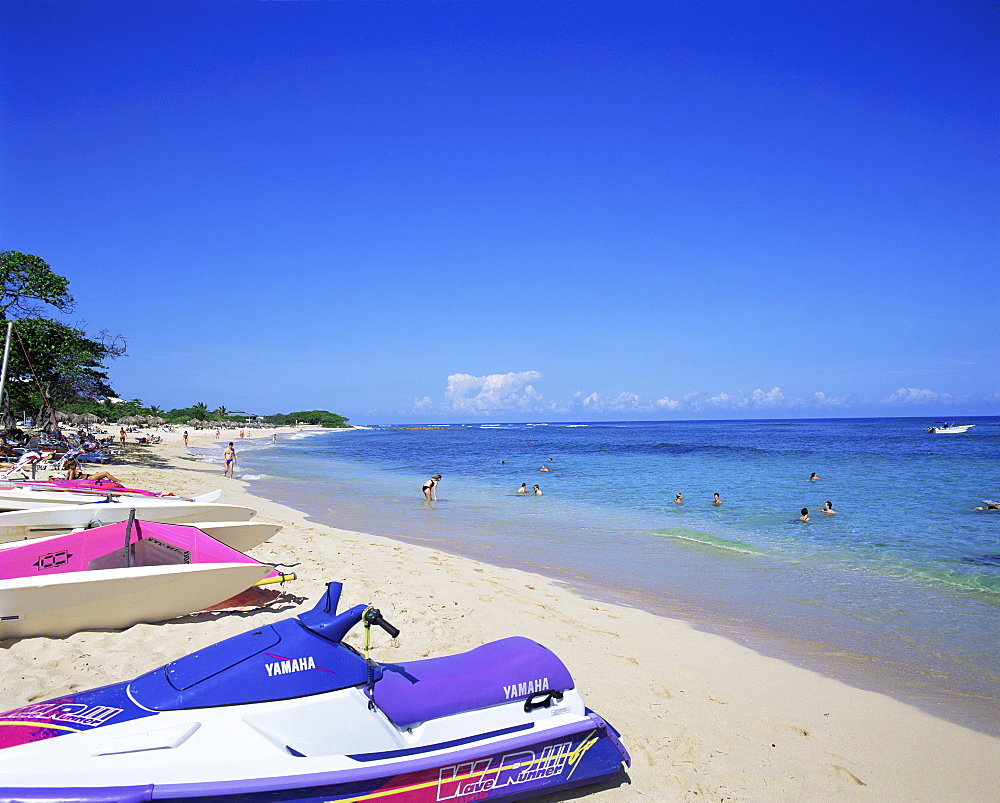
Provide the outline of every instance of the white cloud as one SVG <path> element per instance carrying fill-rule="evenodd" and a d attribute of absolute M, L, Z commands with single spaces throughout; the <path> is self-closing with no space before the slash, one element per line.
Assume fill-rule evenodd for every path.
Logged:
<path fill-rule="evenodd" d="M 781 406 L 785 404 L 786 399 L 779 387 L 775 386 L 770 390 L 766 392 L 758 388 L 754 390 L 747 402 L 755 406 Z"/>
<path fill-rule="evenodd" d="M 597 392 L 586 395 L 579 391 L 573 395 L 584 408 L 593 411 L 599 411 L 612 410 L 617 411 L 640 410 L 648 410 L 653 408 L 653 403 L 643 402 L 640 396 L 633 392 L 624 391 L 611 398 L 603 398 Z"/>
<path fill-rule="evenodd" d="M 883 400 L 883 403 L 890 404 L 910 404 L 933 403 L 940 403 L 952 401 L 954 397 L 946 393 L 939 393 L 928 389 L 908 388 L 898 388 L 895 392 Z"/>
<path fill-rule="evenodd" d="M 429 410 L 432 406 L 432 401 L 429 396 L 425 396 L 419 399 L 414 399 L 413 406 L 415 411 L 422 411 Z"/>
<path fill-rule="evenodd" d="M 445 392 L 445 409 L 449 411 L 478 414 L 502 410 L 537 411 L 551 408 L 530 383 L 541 378 L 542 374 L 536 371 L 527 371 L 517 373 L 495 374 L 480 376 L 458 373 L 449 375 Z"/>
<path fill-rule="evenodd" d="M 827 396 L 823 391 L 816 391 L 809 400 L 813 405 L 820 407 L 839 407 L 844 406 L 848 403 L 849 396 Z"/>
<path fill-rule="evenodd" d="M 706 404 L 717 407 L 733 407 L 733 408 L 741 406 L 739 398 L 723 392 L 722 392 L 717 395 L 708 399 Z"/>

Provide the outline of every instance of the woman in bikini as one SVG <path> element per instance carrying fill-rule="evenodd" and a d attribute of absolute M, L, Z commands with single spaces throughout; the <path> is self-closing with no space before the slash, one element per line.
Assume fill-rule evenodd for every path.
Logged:
<path fill-rule="evenodd" d="M 76 460 L 71 459 L 67 461 L 64 467 L 67 480 L 84 480 L 98 483 L 106 480 L 121 487 L 121 482 L 107 471 L 98 472 L 93 474 L 86 474 L 80 471 Z"/>
<path fill-rule="evenodd" d="M 438 483 L 442 478 L 442 475 L 434 475 L 423 484 L 422 488 L 426 501 L 437 501 L 436 494 L 436 487 Z"/>

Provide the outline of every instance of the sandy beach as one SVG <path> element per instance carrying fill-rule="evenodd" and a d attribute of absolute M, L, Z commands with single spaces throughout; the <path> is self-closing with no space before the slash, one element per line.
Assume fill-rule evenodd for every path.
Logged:
<path fill-rule="evenodd" d="M 581 597 L 543 576 L 496 566 L 376 536 L 318 525 L 297 511 L 250 494 L 251 483 L 223 478 L 222 469 L 189 454 L 179 428 L 154 447 L 136 445 L 132 434 L 119 459 L 106 467 L 127 486 L 192 495 L 223 487 L 222 502 L 253 507 L 259 520 L 281 524 L 282 532 L 250 553 L 259 560 L 287 565 L 300 579 L 247 595 L 242 606 L 197 613 L 165 623 L 138 625 L 121 632 L 84 632 L 60 639 L 38 638 L 0 642 L 3 669 L 0 708 L 4 711 L 65 693 L 124 680 L 224 638 L 295 614 L 312 605 L 332 579 L 344 582 L 343 605 L 371 602 L 402 632 L 396 641 L 378 631 L 373 651 L 375 660 L 405 660 L 449 654 L 510 635 L 525 635 L 553 649 L 568 666 L 588 705 L 619 729 L 634 762 L 619 783 L 539 798 L 543 800 L 765 801 L 841 799 L 875 801 L 994 801 L 1000 799 L 1000 740 L 954 724 L 882 695 L 861 690 L 695 629 L 684 622 Z M 190 446 L 224 449 L 214 430 L 190 431 Z M 235 430 L 225 430 L 220 440 L 241 446 Z M 274 430 L 256 430 L 253 437 L 270 439 Z"/>

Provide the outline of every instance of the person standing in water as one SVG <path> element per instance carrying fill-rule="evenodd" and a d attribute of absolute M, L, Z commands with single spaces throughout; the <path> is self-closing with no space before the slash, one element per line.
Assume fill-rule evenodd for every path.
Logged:
<path fill-rule="evenodd" d="M 717 506 L 722 504 L 722 501 L 719 493 L 714 493 L 713 497 L 713 504 Z"/>
<path fill-rule="evenodd" d="M 437 501 L 436 492 L 436 488 L 439 482 L 442 478 L 442 475 L 435 475 L 431 477 L 423 484 L 422 488 L 426 501 Z"/>
<path fill-rule="evenodd" d="M 533 491 L 534 495 L 542 495 L 543 492 L 541 490 L 539 486 L 540 485 L 535 484 L 533 487 Z"/>
<path fill-rule="evenodd" d="M 224 476 L 231 478 L 233 478 L 236 459 L 236 455 L 233 443 L 230 441 L 223 455 L 224 463 Z"/>
<path fill-rule="evenodd" d="M 800 512 L 802 514 L 798 517 L 798 521 L 806 522 L 810 521 L 807 508 L 802 508 Z"/>
<path fill-rule="evenodd" d="M 674 503 L 678 505 L 682 505 L 683 503 L 683 494 L 681 493 L 676 493 Z"/>
<path fill-rule="evenodd" d="M 832 507 L 832 501 L 826 501 L 823 506 L 821 512 L 825 514 L 835 514 L 836 512 Z"/>
<path fill-rule="evenodd" d="M 527 487 L 526 483 L 522 483 L 520 487 L 517 489 L 517 493 L 518 493 L 522 494 L 527 493 Z"/>

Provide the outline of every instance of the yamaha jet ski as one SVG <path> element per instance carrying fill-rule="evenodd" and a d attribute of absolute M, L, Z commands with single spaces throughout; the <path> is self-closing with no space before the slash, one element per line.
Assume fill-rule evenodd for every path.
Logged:
<path fill-rule="evenodd" d="M 457 655 L 398 663 L 377 663 L 366 654 L 372 624 L 395 636 L 399 633 L 371 606 L 359 605 L 337 614 L 342 585 L 334 582 L 314 609 L 212 645 L 131 680 L 0 713 L 0 801 L 264 801 L 468 801 L 518 799 L 615 778 L 631 760 L 615 729 L 586 707 L 567 668 L 550 650 L 524 637 L 508 637 Z M 359 622 L 365 626 L 365 655 L 343 642 L 345 634 Z"/>

